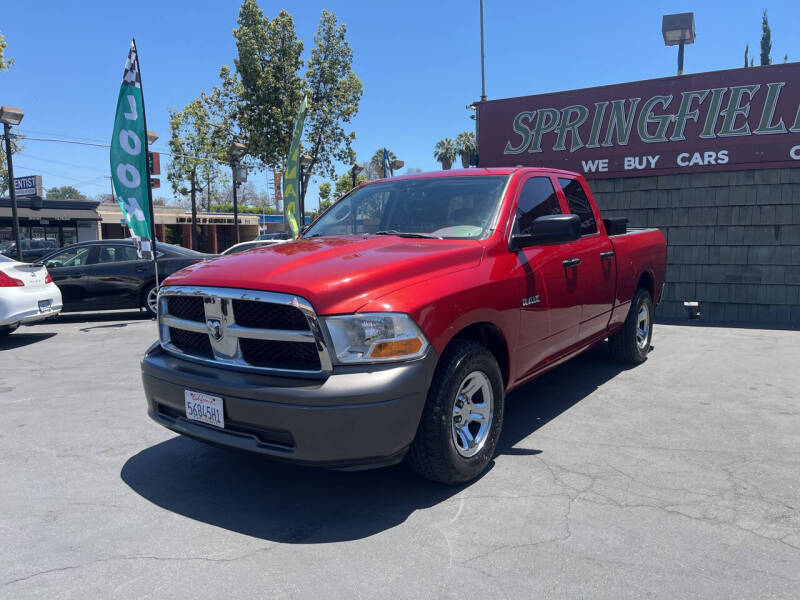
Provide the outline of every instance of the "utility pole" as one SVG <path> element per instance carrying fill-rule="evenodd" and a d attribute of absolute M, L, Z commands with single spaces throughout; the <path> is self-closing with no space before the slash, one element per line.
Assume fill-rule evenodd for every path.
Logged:
<path fill-rule="evenodd" d="M 481 84 L 482 82 L 481 102 L 482 102 L 487 100 L 485 88 L 485 70 L 484 65 L 485 61 L 484 42 L 484 27 L 483 4 L 483 0 L 480 0 L 480 33 L 481 55 Z"/>

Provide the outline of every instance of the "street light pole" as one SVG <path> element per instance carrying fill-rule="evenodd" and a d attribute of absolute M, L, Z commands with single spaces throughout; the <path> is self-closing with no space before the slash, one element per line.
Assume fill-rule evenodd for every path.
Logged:
<path fill-rule="evenodd" d="M 237 189 L 239 184 L 247 178 L 241 176 L 241 170 L 238 168 L 240 159 L 244 156 L 247 150 L 245 145 L 239 142 L 232 142 L 229 151 L 231 159 L 232 174 L 234 222 L 234 244 L 238 244 L 240 240 L 239 231 L 238 204 L 238 200 Z"/>
<path fill-rule="evenodd" d="M 482 86 L 481 101 L 486 101 L 487 97 L 485 91 L 485 70 L 484 65 L 485 61 L 484 50 L 484 28 L 483 5 L 483 0 L 480 0 L 480 32 L 481 54 L 481 80 Z"/>
<path fill-rule="evenodd" d="M 237 190 L 239 183 L 235 179 L 235 169 L 236 167 L 234 163 L 233 168 L 234 173 L 233 190 L 233 202 L 234 224 L 234 245 L 239 243 L 239 230 L 238 207 L 238 203 Z"/>
<path fill-rule="evenodd" d="M 4 128 L 5 145 L 7 162 L 8 179 L 9 193 L 12 205 L 12 217 L 13 233 L 16 245 L 17 259 L 22 263 L 22 247 L 20 234 L 17 202 L 14 183 L 13 166 L 10 130 L 11 125 L 19 125 L 24 115 L 20 109 L 4 106 L 0 107 L 0 120 L 3 124 Z"/>
<path fill-rule="evenodd" d="M 664 15 L 662 18 L 662 35 L 666 46 L 678 46 L 678 63 L 677 76 L 683 75 L 684 63 L 684 46 L 687 44 L 693 44 L 696 37 L 696 33 L 694 17 L 694 13 L 680 13 L 676 14 Z"/>

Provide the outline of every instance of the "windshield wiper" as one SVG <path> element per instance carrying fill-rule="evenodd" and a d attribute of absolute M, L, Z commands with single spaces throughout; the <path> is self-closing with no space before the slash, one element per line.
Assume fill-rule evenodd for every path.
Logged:
<path fill-rule="evenodd" d="M 402 232 L 395 230 L 381 230 L 374 233 L 376 235 L 394 235 L 399 237 L 412 238 L 442 239 L 441 237 L 423 233 L 407 232 Z"/>

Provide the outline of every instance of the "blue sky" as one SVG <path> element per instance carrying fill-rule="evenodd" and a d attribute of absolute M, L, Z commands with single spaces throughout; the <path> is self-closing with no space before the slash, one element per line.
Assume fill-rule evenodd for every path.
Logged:
<path fill-rule="evenodd" d="M 130 38 L 135 35 L 139 49 L 149 128 L 162 136 L 153 148 L 166 150 L 169 108 L 180 108 L 216 83 L 220 65 L 233 63 L 235 48 L 233 36 L 239 4 L 236 0 L 139 2 L 5 0 L 1 28 L 16 64 L 9 73 L 0 73 L 0 104 L 22 107 L 26 114 L 20 131 L 31 136 L 61 136 L 106 142 L 110 139 L 118 90 Z M 768 8 L 772 32 L 774 62 L 800 60 L 800 4 L 795 0 L 770 1 L 766 4 L 721 2 L 545 2 L 485 0 L 487 96 L 492 99 L 673 75 L 676 68 L 676 49 L 664 47 L 660 32 L 661 14 L 694 10 L 698 40 L 686 50 L 685 73 L 741 67 L 747 42 L 758 64 L 761 9 Z M 437 169 L 431 152 L 436 141 L 474 126 L 464 105 L 480 97 L 478 0 L 382 2 L 261 0 L 260 7 L 270 17 L 283 8 L 292 13 L 307 59 L 322 7 L 333 11 L 348 27 L 348 38 L 354 52 L 354 70 L 365 86 L 359 113 L 353 123 L 359 160 L 368 159 L 376 149 L 386 145 L 411 168 Z M 16 175 L 42 174 L 45 187 L 73 185 L 89 196 L 109 191 L 107 149 L 29 141 L 15 160 Z M 316 184 L 310 189 L 306 204 L 309 209 L 317 205 Z M 253 178 L 258 188 L 266 187 L 264 175 Z M 172 196 L 168 186 L 155 195 Z"/>

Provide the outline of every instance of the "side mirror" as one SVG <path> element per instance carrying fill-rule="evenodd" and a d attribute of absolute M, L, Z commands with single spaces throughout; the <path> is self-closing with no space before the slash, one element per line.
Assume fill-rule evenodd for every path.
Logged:
<path fill-rule="evenodd" d="M 581 225 L 579 216 L 571 214 L 563 215 L 547 215 L 539 217 L 533 221 L 530 234 L 512 236 L 510 243 L 510 250 L 515 251 L 529 246 L 571 242 L 579 239 Z"/>

